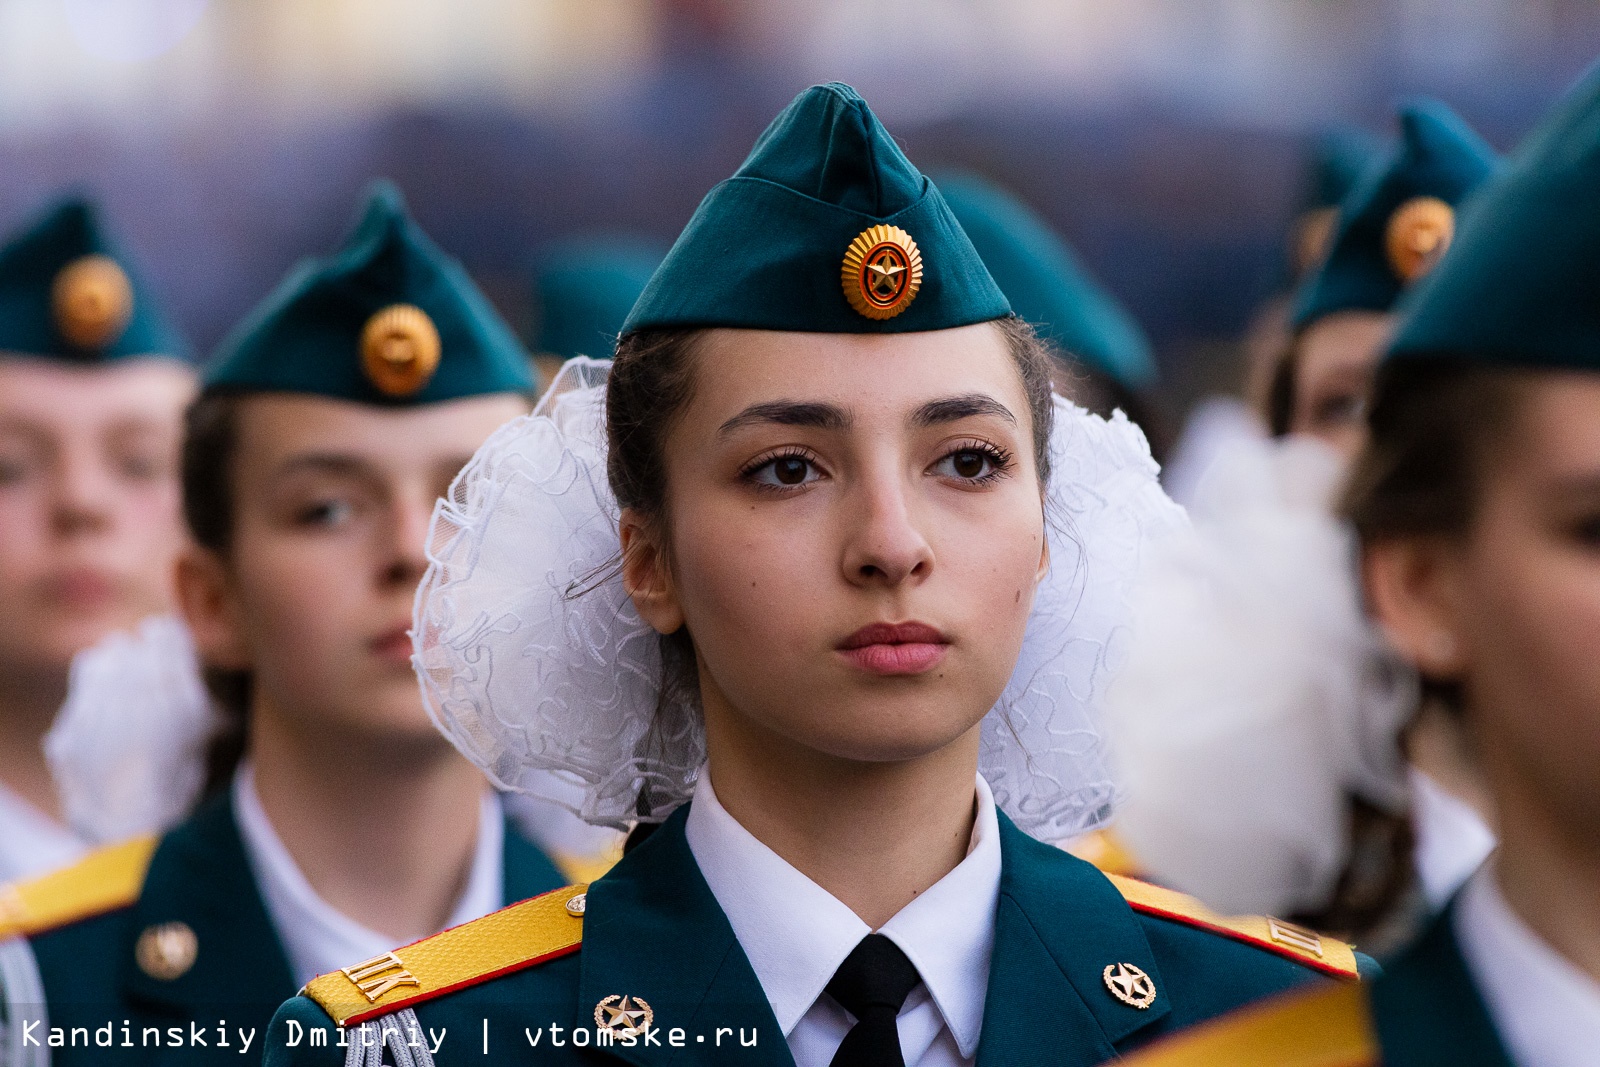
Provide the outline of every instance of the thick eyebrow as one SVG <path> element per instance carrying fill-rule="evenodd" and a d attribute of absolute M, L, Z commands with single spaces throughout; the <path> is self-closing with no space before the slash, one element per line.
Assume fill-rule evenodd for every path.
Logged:
<path fill-rule="evenodd" d="M 355 478 L 369 477 L 372 473 L 372 466 L 355 456 L 336 453 L 306 453 L 293 456 L 279 465 L 273 472 L 273 478 L 281 478 L 302 473 L 312 473 Z"/>
<path fill-rule="evenodd" d="M 1000 418 L 1014 425 L 1017 421 L 1013 413 L 999 401 L 985 394 L 973 393 L 937 399 L 926 403 L 917 409 L 911 418 L 915 425 L 925 428 L 976 416 L 991 416 Z"/>
<path fill-rule="evenodd" d="M 852 417 L 844 410 L 831 404 L 789 401 L 775 401 L 750 406 L 723 423 L 718 431 L 718 436 L 725 436 L 744 426 L 759 423 L 770 423 L 793 426 L 802 426 L 828 430 L 840 430 L 849 427 Z"/>

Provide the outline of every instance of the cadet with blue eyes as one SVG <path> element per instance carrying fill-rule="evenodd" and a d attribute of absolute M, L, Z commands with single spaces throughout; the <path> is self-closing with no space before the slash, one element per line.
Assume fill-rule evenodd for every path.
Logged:
<path fill-rule="evenodd" d="M 205 375 L 203 392 L 189 412 L 183 462 L 183 504 L 195 542 L 178 564 L 178 598 L 226 726 L 211 746 L 211 797 L 171 833 L 112 846 L 73 867 L 6 890 L 0 933 L 19 935 L 1 950 L 11 1038 L 22 1058 L 48 1054 L 54 1064 L 238 1062 L 241 1051 L 257 1056 L 274 1007 L 314 975 L 550 889 L 565 881 L 548 858 L 507 823 L 496 793 L 429 723 L 411 666 L 410 607 L 425 564 L 425 533 L 432 507 L 469 456 L 499 425 L 526 412 L 532 383 L 523 350 L 463 271 L 419 230 L 393 187 L 380 185 L 342 249 L 299 266 L 226 340 Z"/>
<path fill-rule="evenodd" d="M 805 90 L 768 128 L 736 175 L 711 190 L 631 312 L 612 362 L 571 361 L 534 417 L 503 429 L 476 456 L 436 518 L 414 624 L 426 697 L 449 737 L 505 787 L 530 788 L 552 771 L 581 787 L 580 812 L 595 824 L 658 826 L 608 873 L 376 958 L 347 961 L 282 1008 L 267 1039 L 268 1065 L 651 1062 L 831 1065 L 1092 1064 L 1234 1006 L 1320 979 L 1354 980 L 1358 961 L 1348 946 L 1264 919 L 1223 920 L 1176 893 L 1109 876 L 1047 843 L 1100 827 L 1118 798 L 1099 741 L 1098 713 L 1140 553 L 1182 524 L 1139 434 L 1124 418 L 1100 419 L 1052 395 L 1047 351 L 1012 311 L 935 186 L 913 166 L 853 89 L 833 83 Z"/>

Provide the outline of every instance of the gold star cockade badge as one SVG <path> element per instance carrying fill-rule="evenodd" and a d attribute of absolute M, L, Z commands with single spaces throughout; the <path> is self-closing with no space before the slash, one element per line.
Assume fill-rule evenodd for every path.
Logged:
<path fill-rule="evenodd" d="M 1148 1009 L 1156 998 L 1156 990 L 1150 976 L 1137 966 L 1125 963 L 1118 963 L 1104 967 L 1103 979 L 1107 988 L 1119 1001 L 1141 1010 Z"/>
<path fill-rule="evenodd" d="M 1419 196 L 1406 201 L 1391 216 L 1387 226 L 1385 238 L 1386 251 L 1392 271 L 1404 282 L 1409 283 L 1427 274 L 1447 250 L 1453 238 L 1455 218 L 1454 211 L 1445 201 L 1429 196 Z"/>
<path fill-rule="evenodd" d="M 918 294 L 923 276 L 923 262 L 917 244 L 907 232 L 897 227 L 880 224 L 863 231 L 852 241 L 844 257 L 842 268 L 842 282 L 845 296 L 853 309 L 863 316 L 876 320 L 886 320 L 901 314 Z"/>
<path fill-rule="evenodd" d="M 147 927 L 141 934 L 135 946 L 135 959 L 142 971 L 160 981 L 172 981 L 183 976 L 192 968 L 198 953 L 198 941 L 193 929 L 180 920 Z"/>
<path fill-rule="evenodd" d="M 441 341 L 433 320 L 421 309 L 411 304 L 395 304 L 378 311 L 365 323 L 360 344 L 363 369 L 369 381 L 384 394 L 397 397 L 413 395 L 424 387 L 437 369 L 441 355 Z"/>
<path fill-rule="evenodd" d="M 597 1027 L 608 1031 L 618 1038 L 637 1037 L 647 1032 L 653 1024 L 653 1011 L 648 1003 L 641 998 L 613 994 L 597 1003 L 594 1016 Z"/>
<path fill-rule="evenodd" d="M 106 255 L 89 255 L 75 259 L 57 274 L 52 287 L 52 309 L 57 326 L 62 336 L 75 347 L 90 350 L 101 349 L 116 341 L 124 332 L 132 317 L 134 302 L 132 286 L 126 274 L 116 261 Z"/>

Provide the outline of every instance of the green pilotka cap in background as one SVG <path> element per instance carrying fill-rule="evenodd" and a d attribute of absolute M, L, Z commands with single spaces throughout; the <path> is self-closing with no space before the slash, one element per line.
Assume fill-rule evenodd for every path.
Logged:
<path fill-rule="evenodd" d="M 609 358 L 630 311 L 664 257 L 666 249 L 641 238 L 617 235 L 589 235 L 558 241 L 547 248 L 540 259 L 534 286 L 539 322 L 532 346 L 535 353 L 565 359 L 578 355 Z"/>
<path fill-rule="evenodd" d="M 729 327 L 785 331 L 848 333 L 912 332 L 947 329 L 1006 317 L 1011 308 L 934 184 L 914 167 L 858 94 L 847 85 L 832 83 L 806 89 L 767 127 L 738 171 L 706 196 L 636 304 L 623 329 Z"/>
<path fill-rule="evenodd" d="M 95 203 L 81 196 L 69 196 L 49 206 L 0 247 L 0 353 L 89 365 L 139 357 L 164 357 L 191 362 L 192 350 L 151 296 L 125 255 L 104 229 Z"/>
<path fill-rule="evenodd" d="M 1453 237 L 1456 210 L 1493 174 L 1498 164 L 1494 151 L 1446 106 L 1434 101 L 1422 101 L 1401 109 L 1402 140 L 1386 166 L 1370 173 L 1352 191 L 1341 206 L 1338 226 L 1328 256 L 1298 290 L 1293 323 L 1300 330 L 1323 316 L 1341 311 L 1388 312 L 1408 286 L 1430 271 Z"/>
<path fill-rule="evenodd" d="M 953 173 L 938 175 L 938 189 L 1015 312 L 1062 355 L 1103 372 L 1129 389 L 1153 386 L 1157 373 L 1149 342 L 1133 317 L 1089 274 L 1067 244 L 1040 215 L 1010 193 L 975 174 Z"/>
<path fill-rule="evenodd" d="M 372 186 L 361 218 L 341 248 L 328 257 L 303 262 L 224 340 L 203 378 L 207 392 L 293 392 L 386 406 L 424 404 L 494 393 L 531 391 L 534 385 L 527 356 L 519 341 L 457 261 L 443 253 L 408 216 L 401 193 L 387 181 Z"/>
<path fill-rule="evenodd" d="M 1389 361 L 1447 359 L 1513 367 L 1600 371 L 1600 146 L 1600 68 L 1595 68 L 1536 128 L 1510 160 L 1510 165 L 1478 195 L 1463 217 L 1460 233 L 1436 271 L 1401 304 L 1402 321 L 1388 356 Z"/>
<path fill-rule="evenodd" d="M 1309 158 L 1303 200 L 1290 231 L 1289 261 L 1296 277 L 1302 277 L 1320 265 L 1327 253 L 1337 227 L 1340 204 L 1363 178 L 1386 161 L 1390 152 L 1389 144 L 1375 134 L 1354 126 L 1338 126 L 1327 130 L 1318 137 Z"/>

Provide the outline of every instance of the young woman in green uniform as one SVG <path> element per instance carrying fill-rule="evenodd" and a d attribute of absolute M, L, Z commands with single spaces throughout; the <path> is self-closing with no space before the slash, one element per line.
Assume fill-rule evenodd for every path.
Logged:
<path fill-rule="evenodd" d="M 595 823 L 659 825 L 605 876 L 321 977 L 281 1010 L 268 1037 L 267 1064 L 674 1062 L 826 1065 L 1092 1064 L 1179 1027 L 1328 973 L 1353 980 L 1357 964 L 1348 947 L 1202 916 L 1178 895 L 1109 877 L 1048 843 L 1103 824 L 1116 798 L 1098 739 L 1097 703 L 1116 661 L 1125 598 L 1143 548 L 1183 522 L 1159 489 L 1143 438 L 1121 417 L 1105 421 L 1052 397 L 1047 353 L 1016 318 L 933 184 L 914 168 L 855 91 L 836 83 L 806 90 L 773 122 L 735 176 L 709 193 L 631 313 L 612 364 L 574 365 L 536 415 L 500 430 L 457 483 L 435 524 L 415 629 L 428 700 L 453 740 L 508 787 L 553 770 L 582 787 L 582 814 Z"/>
<path fill-rule="evenodd" d="M 1600 76 L 1592 74 L 1530 138 L 1470 212 L 1453 247 L 1410 306 L 1379 374 L 1369 436 L 1346 488 L 1344 508 L 1359 539 L 1367 609 L 1421 678 L 1423 689 L 1459 717 L 1498 814 L 1499 851 L 1369 989 L 1296 998 L 1221 1022 L 1130 1062 L 1159 1065 L 1310 1063 L 1562 1067 L 1592 1063 L 1600 1046 L 1600 685 L 1594 652 L 1600 624 L 1600 313 L 1592 266 L 1600 252 Z M 1361 739 L 1369 789 L 1404 798 L 1393 777 L 1403 715 L 1348 723 L 1347 735 Z M 1253 799 L 1263 809 L 1305 810 L 1285 782 Z M 1246 863 L 1249 857 L 1218 851 L 1216 863 Z M 1361 863 L 1343 840 L 1323 844 Z"/>
<path fill-rule="evenodd" d="M 59 784 L 47 761 L 43 742 L 66 698 L 72 657 L 101 639 L 172 607 L 172 565 L 183 543 L 177 472 L 182 413 L 197 387 L 188 347 L 167 320 L 126 256 L 106 232 L 93 203 L 70 197 L 51 206 L 0 247 L 0 882 L 37 874 L 78 859 L 99 827 L 70 826 Z"/>
<path fill-rule="evenodd" d="M 227 340 L 205 374 L 203 393 L 189 412 L 183 464 L 184 507 L 195 542 L 177 567 L 180 603 L 228 726 L 213 746 L 213 794 L 187 820 L 161 838 L 132 841 L 9 892 L 0 930 L 26 936 L 0 950 L 13 1051 L 23 1063 L 166 1064 L 258 1057 L 275 1006 L 319 971 L 468 920 L 563 883 L 550 860 L 509 825 L 483 774 L 455 751 L 428 722 L 410 663 L 409 619 L 431 508 L 455 474 L 498 425 L 527 411 L 531 383 L 524 351 L 462 270 L 419 230 L 392 186 L 375 189 L 356 229 L 335 255 L 303 264 Z"/>

